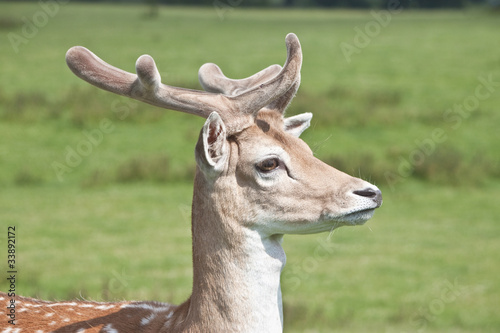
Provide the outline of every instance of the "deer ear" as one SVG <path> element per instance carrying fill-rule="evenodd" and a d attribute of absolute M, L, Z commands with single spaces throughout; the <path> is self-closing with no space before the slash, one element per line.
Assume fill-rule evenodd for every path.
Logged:
<path fill-rule="evenodd" d="M 217 174 L 224 170 L 228 156 L 228 144 L 226 140 L 226 126 L 217 112 L 212 112 L 207 119 L 202 129 L 195 151 L 197 164 L 206 173 L 215 173 Z"/>
<path fill-rule="evenodd" d="M 284 119 L 284 130 L 289 133 L 297 137 L 298 137 L 310 126 L 310 122 L 312 118 L 312 113 L 304 113 L 295 116 L 289 117 Z"/>

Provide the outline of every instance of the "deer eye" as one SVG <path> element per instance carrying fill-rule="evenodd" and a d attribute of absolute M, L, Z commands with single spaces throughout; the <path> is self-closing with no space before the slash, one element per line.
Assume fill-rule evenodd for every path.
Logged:
<path fill-rule="evenodd" d="M 256 164 L 256 168 L 260 171 L 264 173 L 270 172 L 274 170 L 280 166 L 280 162 L 278 158 L 268 158 L 270 159 L 263 160 L 263 161 Z"/>

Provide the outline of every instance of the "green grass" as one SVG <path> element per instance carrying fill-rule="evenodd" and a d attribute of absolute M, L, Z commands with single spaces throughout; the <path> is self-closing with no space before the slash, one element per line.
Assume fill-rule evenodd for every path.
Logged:
<path fill-rule="evenodd" d="M 100 91 L 77 79 L 66 67 L 63 56 L 71 45 L 84 45 L 115 66 L 132 71 L 137 56 L 147 52 L 155 58 L 165 83 L 198 89 L 197 70 L 205 61 L 218 63 L 229 77 L 245 77 L 273 63 L 285 62 L 284 36 L 292 30 L 300 37 L 304 54 L 302 86 L 287 113 L 314 112 L 312 127 L 302 136 L 318 157 L 347 172 L 375 182 L 384 192 L 384 205 L 364 227 L 338 229 L 333 235 L 286 236 L 284 245 L 288 257 L 283 279 L 286 332 L 497 332 L 500 328 L 498 268 L 496 257 L 499 251 L 498 196 L 500 192 L 499 119 L 500 91 L 499 85 L 468 114 L 447 122 L 444 112 L 474 95 L 481 76 L 500 83 L 500 33 L 498 16 L 480 11 L 402 11 L 347 63 L 339 44 L 354 43 L 355 27 L 362 29 L 374 18 L 365 11 L 283 11 L 234 8 L 221 18 L 215 8 L 192 8 L 162 7 L 158 19 L 147 19 L 145 7 L 66 4 L 15 52 L 7 36 L 11 32 L 22 36 L 23 22 L 42 9 L 37 3 L 0 3 L 0 220 L 5 229 L 0 245 L 4 249 L 7 225 L 17 226 L 18 294 L 49 299 L 89 298 L 98 300 L 151 299 L 179 303 L 189 296 L 191 285 L 191 251 L 189 213 L 192 193 L 193 149 L 204 120 L 170 111 L 164 111 Z M 99 139 L 74 165 L 58 176 L 53 166 L 67 163 L 68 150 L 84 148 L 90 134 Z M 429 142 L 437 128 L 445 137 L 426 154 L 418 142 Z M 409 173 L 405 163 L 419 157 Z M 6 290 L 7 280 L 1 279 L 0 290 Z M 1 260 L 0 269 L 6 272 L 6 260 Z"/>

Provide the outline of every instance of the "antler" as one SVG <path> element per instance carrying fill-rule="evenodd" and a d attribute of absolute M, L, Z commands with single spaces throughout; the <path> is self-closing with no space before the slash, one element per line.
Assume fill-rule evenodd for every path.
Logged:
<path fill-rule="evenodd" d="M 220 68 L 216 64 L 210 63 L 205 63 L 200 69 L 198 74 L 200 83 L 205 91 L 217 93 L 220 93 L 231 96 L 236 96 L 244 92 L 251 90 L 264 83 L 276 76 L 283 68 L 279 65 L 272 65 L 249 77 L 242 79 L 233 79 L 226 77 Z M 289 90 L 267 106 L 269 109 L 273 109 L 283 113 L 295 95 L 300 85 L 300 70 L 295 82 Z"/>
<path fill-rule="evenodd" d="M 233 79 L 226 77 L 220 68 L 216 64 L 208 63 L 202 66 L 199 71 L 199 80 L 204 90 L 208 92 L 221 93 L 225 95 L 234 96 L 255 88 L 259 85 L 269 80 L 280 72 L 282 68 L 280 65 L 272 65 L 257 73 L 245 79 Z M 284 94 L 271 103 L 267 108 L 276 110 L 283 113 L 295 95 L 300 85 L 300 75 L 293 86 Z"/>
<path fill-rule="evenodd" d="M 290 34 L 286 36 L 287 54 L 287 60 L 280 72 L 260 85 L 251 87 L 255 81 L 261 82 L 257 73 L 252 80 L 247 79 L 248 89 L 237 95 L 227 95 L 175 87 L 162 84 L 160 75 L 153 59 L 148 55 L 140 56 L 136 63 L 136 74 L 129 73 L 108 64 L 84 47 L 78 46 L 69 49 L 66 55 L 66 61 L 71 70 L 80 78 L 102 89 L 121 95 L 126 96 L 160 107 L 193 114 L 206 118 L 213 112 L 218 112 L 225 122 L 232 123 L 240 123 L 243 119 L 238 120 L 234 118 L 248 118 L 245 116 L 253 116 L 261 109 L 288 92 L 300 76 L 300 71 L 302 60 L 302 55 L 299 41 L 295 34 Z M 266 71 L 264 77 L 268 78 L 275 72 L 277 67 L 271 66 L 272 70 Z"/>
<path fill-rule="evenodd" d="M 215 63 L 207 63 L 200 67 L 198 75 L 200 83 L 205 91 L 216 93 L 220 93 L 231 96 L 235 96 L 250 89 L 254 88 L 260 84 L 269 80 L 276 76 L 283 68 L 279 65 L 272 65 L 249 77 L 242 79 L 231 79 L 225 76 L 220 68 Z"/>
<path fill-rule="evenodd" d="M 295 94 L 300 84 L 300 71 L 302 63 L 302 53 L 300 43 L 296 35 L 290 32 L 286 37 L 287 55 L 287 59 L 282 69 L 274 78 L 241 93 L 234 98 L 241 98 L 242 102 L 254 101 L 259 107 L 255 112 L 259 111 L 262 107 L 276 108 L 279 112 L 283 113 L 286 107 Z M 246 109 L 250 109 L 250 105 L 246 105 Z"/>
<path fill-rule="evenodd" d="M 196 115 L 207 118 L 211 112 L 216 111 L 224 113 L 226 105 L 224 96 L 194 90 L 168 86 L 161 83 L 161 78 L 154 61 L 149 55 L 143 55 L 136 61 L 136 69 L 137 75 L 127 72 L 106 63 L 89 50 L 80 46 L 75 46 L 68 50 L 66 57 L 67 64 L 74 74 L 93 85 L 102 89 L 121 95 L 130 97 L 159 107 L 171 109 Z"/>

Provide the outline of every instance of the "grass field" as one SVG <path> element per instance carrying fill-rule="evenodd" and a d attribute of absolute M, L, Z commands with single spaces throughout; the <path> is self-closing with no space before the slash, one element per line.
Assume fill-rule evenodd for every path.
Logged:
<path fill-rule="evenodd" d="M 345 171 L 377 183 L 384 193 L 384 205 L 364 227 L 338 229 L 332 234 L 284 237 L 288 261 L 282 277 L 286 332 L 498 332 L 500 328 L 499 207 L 500 181 L 500 16 L 478 10 L 458 11 L 404 11 L 385 15 L 361 11 L 297 11 L 165 7 L 156 19 L 148 18 L 146 7 L 99 5 L 63 4 L 47 9 L 36 3 L 0 3 L 0 220 L 2 225 L 0 267 L 3 277 L 7 270 L 7 226 L 16 226 L 17 293 L 48 299 L 82 298 L 99 300 L 150 299 L 179 303 L 189 296 L 191 285 L 190 209 L 194 163 L 194 147 L 203 119 L 162 110 L 99 91 L 74 76 L 65 66 L 64 53 L 72 45 L 84 45 L 117 67 L 131 71 L 138 56 L 146 52 L 155 58 L 165 83 L 198 89 L 197 70 L 205 61 L 218 63 L 229 77 L 245 77 L 269 65 L 285 61 L 284 36 L 293 30 L 300 38 L 304 54 L 301 89 L 287 113 L 314 112 L 313 124 L 303 137 L 320 158 Z M 0 290 L 8 289 L 7 279 L 1 278 Z M 319 246 L 325 255 L 317 256 Z"/>

